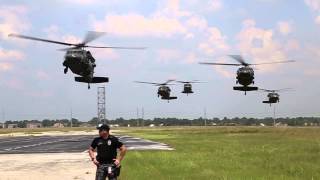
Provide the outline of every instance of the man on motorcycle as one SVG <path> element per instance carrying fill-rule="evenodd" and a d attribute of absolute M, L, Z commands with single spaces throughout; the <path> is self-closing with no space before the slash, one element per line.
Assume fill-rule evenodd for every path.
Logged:
<path fill-rule="evenodd" d="M 113 179 L 116 180 L 120 173 L 120 164 L 124 157 L 126 153 L 126 147 L 122 144 L 124 143 L 120 142 L 118 138 L 109 134 L 110 128 L 108 125 L 104 124 L 98 127 L 99 133 L 99 137 L 95 138 L 92 142 L 90 147 L 89 148 L 89 155 L 94 164 L 97 166 L 96 176 L 96 180 L 105 180 L 107 176 L 109 179 Z M 114 164 L 115 168 L 115 172 L 111 172 L 112 167 Z M 119 157 L 117 157 L 117 149 L 119 149 L 120 153 Z M 95 150 L 97 150 L 97 156 L 95 156 Z"/>

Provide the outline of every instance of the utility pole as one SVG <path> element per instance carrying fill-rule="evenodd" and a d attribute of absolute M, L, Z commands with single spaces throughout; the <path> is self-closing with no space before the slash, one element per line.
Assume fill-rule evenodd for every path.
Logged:
<path fill-rule="evenodd" d="M 2 110 L 2 115 L 3 127 L 1 128 L 5 128 L 5 111 L 3 107 Z"/>
<path fill-rule="evenodd" d="M 207 126 L 207 111 L 205 107 L 204 109 L 204 118 L 205 126 Z"/>
<path fill-rule="evenodd" d="M 273 110 L 273 124 L 275 128 L 276 125 L 276 105 L 274 105 Z"/>
<path fill-rule="evenodd" d="M 73 119 L 73 112 L 71 107 L 70 116 L 71 119 L 70 122 L 71 129 L 73 126 L 73 121 L 72 123 Z"/>
<path fill-rule="evenodd" d="M 105 125 L 106 121 L 106 100 L 105 91 L 105 87 L 98 87 L 98 91 L 97 96 L 98 96 L 97 100 L 97 104 L 98 110 L 97 109 L 98 117 L 98 122 L 99 120 L 98 124 L 100 123 L 104 123 Z"/>
<path fill-rule="evenodd" d="M 144 108 L 142 106 L 142 126 L 144 126 Z"/>
<path fill-rule="evenodd" d="M 137 106 L 136 112 L 137 126 L 138 128 L 139 126 L 139 108 Z"/>

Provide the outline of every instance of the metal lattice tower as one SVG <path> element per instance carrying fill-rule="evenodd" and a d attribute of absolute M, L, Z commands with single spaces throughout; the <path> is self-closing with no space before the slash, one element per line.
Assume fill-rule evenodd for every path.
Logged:
<path fill-rule="evenodd" d="M 99 123 L 106 123 L 106 106 L 105 108 L 106 102 L 105 91 L 105 87 L 98 87 L 98 92 L 97 96 L 98 96 L 97 104 L 98 110 L 97 112 Z"/>

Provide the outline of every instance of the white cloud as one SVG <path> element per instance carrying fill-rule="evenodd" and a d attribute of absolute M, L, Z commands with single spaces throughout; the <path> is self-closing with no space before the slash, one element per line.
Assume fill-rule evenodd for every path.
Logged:
<path fill-rule="evenodd" d="M 305 0 L 305 3 L 310 9 L 318 14 L 320 13 L 320 1 L 318 0 Z M 320 15 L 317 15 L 315 18 L 314 22 L 319 25 L 320 25 Z"/>
<path fill-rule="evenodd" d="M 286 35 L 290 34 L 292 31 L 292 27 L 290 22 L 280 21 L 282 22 L 278 22 L 278 30 L 281 34 Z"/>
<path fill-rule="evenodd" d="M 206 37 L 204 42 L 202 42 L 198 45 L 198 49 L 202 52 L 203 52 L 207 55 L 214 55 L 223 53 L 229 50 L 229 46 L 226 42 L 227 37 L 223 35 L 221 31 L 218 28 L 214 27 L 208 27 Z"/>
<path fill-rule="evenodd" d="M 10 50 L 2 49 L 0 46 L 0 71 L 4 72 L 5 71 L 9 71 L 13 69 L 14 67 L 14 61 L 19 60 L 24 60 L 25 56 L 24 53 L 21 52 L 16 50 Z"/>
<path fill-rule="evenodd" d="M 186 21 L 186 25 L 190 28 L 196 28 L 202 30 L 206 29 L 208 27 L 207 20 L 205 18 L 197 16 L 193 16 L 187 19 L 189 20 Z"/>
<path fill-rule="evenodd" d="M 13 64 L 12 63 L 4 62 L 0 62 L 0 72 L 5 72 L 13 69 Z"/>
<path fill-rule="evenodd" d="M 181 10 L 180 5 L 180 0 L 166 0 L 157 10 L 149 15 L 143 15 L 138 13 L 116 14 L 107 14 L 102 20 L 98 20 L 94 17 L 92 18 L 93 22 L 93 26 L 95 30 L 99 31 L 103 31 L 114 34 L 114 35 L 132 37 L 172 37 L 175 35 L 181 35 L 191 37 L 191 34 L 190 34 L 182 19 L 192 16 L 192 12 Z"/>
<path fill-rule="evenodd" d="M 23 6 L 0 6 L 0 38 L 7 38 L 9 33 L 15 33 L 24 32 L 30 29 L 31 25 L 30 24 L 26 18 L 27 10 L 27 8 Z"/>
<path fill-rule="evenodd" d="M 273 61 L 286 60 L 287 56 L 285 51 L 279 42 L 274 38 L 274 34 L 272 29 L 265 29 L 259 28 L 255 26 L 255 21 L 251 19 L 243 21 L 243 28 L 241 32 L 236 36 L 239 42 L 237 48 L 240 50 L 241 54 L 248 58 L 253 59 L 251 60 L 255 63 Z M 272 71 L 276 69 L 275 65 L 270 66 L 264 66 L 262 70 L 258 72 L 263 72 Z M 256 42 L 259 42 L 259 46 L 257 46 Z"/>
<path fill-rule="evenodd" d="M 319 25 L 320 25 L 320 15 L 315 18 L 315 23 Z"/>
<path fill-rule="evenodd" d="M 109 15 L 105 16 L 104 20 L 94 20 L 94 25 L 95 30 L 100 31 L 104 31 L 115 35 L 122 36 L 129 36 L 140 37 L 144 36 L 165 37 L 170 37 L 177 34 L 185 34 L 188 32 L 183 25 L 176 19 L 166 17 L 156 16 L 146 17 L 142 15 L 133 13 L 132 14 L 120 15 Z"/>
<path fill-rule="evenodd" d="M 14 50 L 10 50 L 2 49 L 0 46 L 0 60 L 10 61 L 15 60 L 23 60 L 25 56 L 22 52 Z"/>
<path fill-rule="evenodd" d="M 208 4 L 209 10 L 216 11 L 220 10 L 223 6 L 223 4 L 222 0 L 210 0 Z"/>
<path fill-rule="evenodd" d="M 306 5 L 310 7 L 311 9 L 315 11 L 319 11 L 320 9 L 320 1 L 318 0 L 305 0 Z"/>

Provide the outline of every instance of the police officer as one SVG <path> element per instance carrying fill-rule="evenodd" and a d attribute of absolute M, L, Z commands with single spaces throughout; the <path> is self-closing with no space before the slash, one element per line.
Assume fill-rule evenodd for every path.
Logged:
<path fill-rule="evenodd" d="M 118 138 L 109 134 L 110 128 L 108 125 L 104 124 L 98 127 L 99 133 L 99 137 L 97 137 L 93 140 L 91 145 L 89 149 L 89 155 L 92 161 L 97 167 L 96 176 L 96 180 L 105 180 L 108 175 L 108 168 L 106 168 L 106 165 L 114 164 L 117 168 L 116 170 L 118 171 L 117 175 L 119 175 L 120 171 L 120 164 L 124 157 L 126 153 L 126 147 L 122 144 L 124 143 L 120 142 Z M 120 154 L 117 158 L 117 149 L 121 150 L 120 151 Z M 97 156 L 95 156 L 95 150 L 97 150 Z"/>

